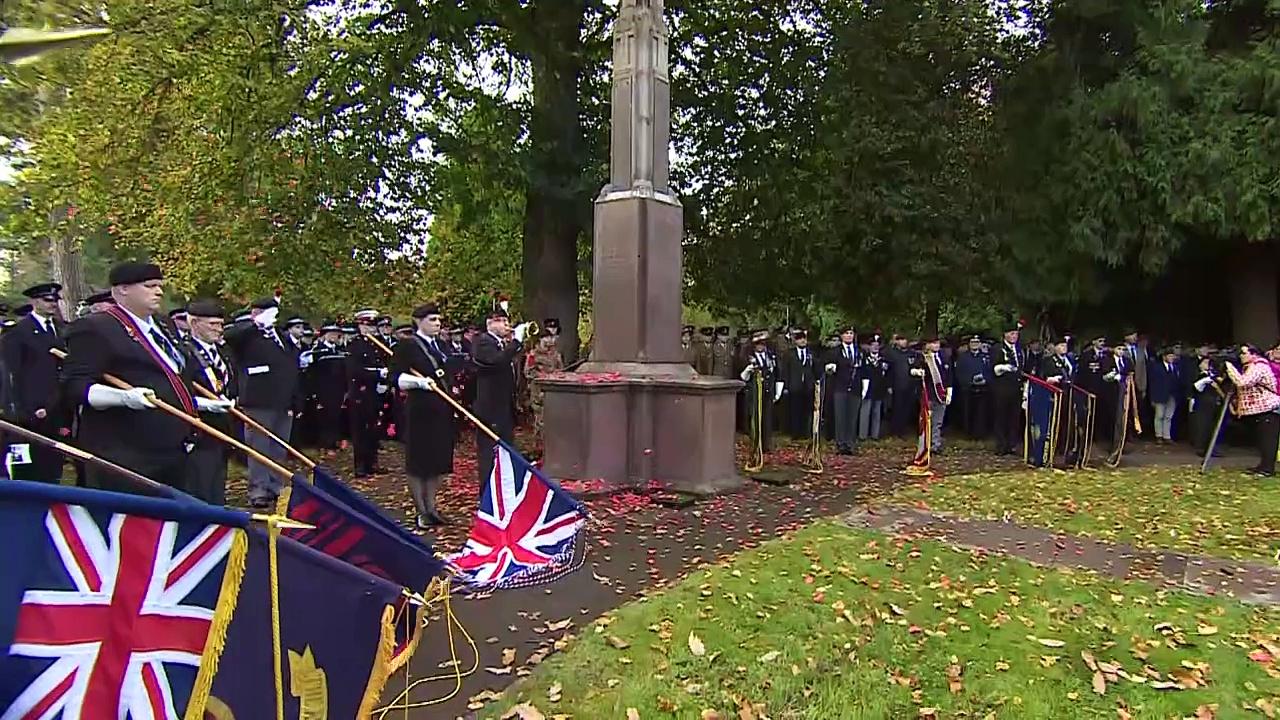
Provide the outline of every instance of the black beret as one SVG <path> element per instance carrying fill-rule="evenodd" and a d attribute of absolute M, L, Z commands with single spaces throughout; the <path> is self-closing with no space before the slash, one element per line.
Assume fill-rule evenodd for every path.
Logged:
<path fill-rule="evenodd" d="M 157 265 L 152 263 L 124 262 L 113 267 L 109 273 L 109 281 L 112 286 L 128 285 L 163 279 L 163 270 Z"/>
<path fill-rule="evenodd" d="M 113 298 L 109 290 L 105 290 L 91 295 L 86 298 L 85 302 L 90 305 L 95 304 L 109 302 L 113 302 Z"/>
<path fill-rule="evenodd" d="M 169 311 L 168 317 L 173 318 L 180 316 L 184 316 L 189 314 L 187 308 L 183 307 L 178 307 L 180 308 L 175 308 Z"/>
<path fill-rule="evenodd" d="M 407 331 L 412 331 L 416 328 L 412 324 L 406 323 L 401 323 L 403 324 L 396 325 L 393 329 L 394 332 Z"/>
<path fill-rule="evenodd" d="M 32 298 L 38 298 L 53 301 L 60 299 L 59 294 L 63 286 L 55 282 L 48 282 L 35 285 L 26 289 L 22 293 L 25 297 Z"/>
<path fill-rule="evenodd" d="M 191 317 L 206 318 L 220 318 L 224 317 L 224 309 L 219 301 L 212 299 L 199 299 L 190 303 L 186 310 L 187 314 Z"/>
<path fill-rule="evenodd" d="M 414 309 L 411 316 L 416 320 L 425 318 L 431 315 L 439 315 L 440 313 L 438 306 L 432 303 L 428 303 L 419 306 Z"/>
<path fill-rule="evenodd" d="M 273 297 L 269 297 L 267 298 L 261 298 L 256 300 L 251 304 L 251 308 L 261 310 L 266 310 L 272 308 L 278 307 L 278 301 Z"/>
<path fill-rule="evenodd" d="M 708 326 L 706 327 L 702 327 L 699 331 L 701 335 L 708 337 L 714 336 L 714 328 Z"/>

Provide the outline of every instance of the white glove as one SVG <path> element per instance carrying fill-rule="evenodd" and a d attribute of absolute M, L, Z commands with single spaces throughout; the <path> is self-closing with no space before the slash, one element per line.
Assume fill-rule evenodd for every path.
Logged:
<path fill-rule="evenodd" d="M 389 372 L 389 368 L 380 368 L 378 372 L 378 377 L 384 379 L 388 377 Z"/>
<path fill-rule="evenodd" d="M 1206 376 L 1206 377 L 1200 379 L 1195 382 L 1194 386 L 1197 391 L 1202 392 L 1209 386 L 1212 381 L 1211 377 Z"/>
<path fill-rule="evenodd" d="M 784 387 L 784 383 L 780 382 L 775 382 L 775 389 L 774 402 L 776 403 L 781 397 L 783 393 Z"/>
<path fill-rule="evenodd" d="M 299 368 L 305 370 L 313 363 L 313 352 L 309 350 L 299 354 Z"/>
<path fill-rule="evenodd" d="M 1196 404 L 1196 399 L 1192 397 L 1189 401 L 1189 412 L 1194 412 Z"/>
<path fill-rule="evenodd" d="M 925 377 L 925 370 L 921 368 L 914 368 L 910 370 L 910 375 L 917 377 Z"/>
<path fill-rule="evenodd" d="M 994 366 L 994 371 L 996 375 L 1002 375 L 1013 371 L 1013 366 L 1008 364 L 1000 364 Z"/>
<path fill-rule="evenodd" d="M 1047 378 L 1047 382 L 1054 384 L 1060 384 L 1062 380 L 1062 376 L 1054 376 Z"/>
<path fill-rule="evenodd" d="M 416 390 L 434 391 L 435 387 L 435 382 L 428 378 L 420 377 L 406 373 L 399 374 L 397 384 L 400 389 L 405 391 Z"/>
<path fill-rule="evenodd" d="M 518 325 L 514 328 L 513 334 L 517 341 L 522 344 L 527 336 L 529 328 L 529 322 L 525 322 Z"/>
<path fill-rule="evenodd" d="M 1120 376 L 1117 371 L 1111 371 L 1103 376 L 1103 379 L 1108 382 L 1117 382 Z"/>
<path fill-rule="evenodd" d="M 837 369 L 837 365 L 833 363 L 829 363 L 825 365 L 825 372 L 829 374 L 835 373 Z"/>
<path fill-rule="evenodd" d="M 279 307 L 272 307 L 263 311 L 253 318 L 254 323 L 260 327 L 265 328 L 274 326 L 279 313 Z"/>
<path fill-rule="evenodd" d="M 946 394 L 944 404 L 949 406 L 952 402 L 953 396 L 953 388 L 947 387 Z"/>
<path fill-rule="evenodd" d="M 197 407 L 199 411 L 220 414 L 225 414 L 235 407 L 235 401 L 221 398 L 215 399 L 210 399 L 202 397 L 195 398 Z"/>
<path fill-rule="evenodd" d="M 386 393 L 390 388 L 388 385 L 379 383 L 375 387 L 375 392 L 380 395 Z"/>
<path fill-rule="evenodd" d="M 740 375 L 740 377 L 744 382 L 749 380 L 753 371 L 754 371 L 754 366 L 747 366 Z"/>
<path fill-rule="evenodd" d="M 99 384 L 94 384 L 89 387 L 86 399 L 92 408 L 100 410 L 120 407 L 137 410 L 152 409 L 156 407 L 150 398 L 155 392 L 148 388 L 133 388 L 129 390 L 122 390 Z"/>
<path fill-rule="evenodd" d="M 865 398 L 868 396 L 869 392 L 870 380 L 865 378 L 861 380 L 862 388 L 862 397 Z"/>

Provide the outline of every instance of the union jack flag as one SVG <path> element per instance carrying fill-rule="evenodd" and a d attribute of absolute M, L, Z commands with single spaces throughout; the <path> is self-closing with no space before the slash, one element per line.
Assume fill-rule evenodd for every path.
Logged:
<path fill-rule="evenodd" d="M 0 644 L 7 652 L 0 655 L 0 720 L 48 720 L 54 718 L 89 720 L 175 720 L 184 716 L 207 644 L 235 537 L 240 529 L 187 517 L 171 520 L 55 502 L 44 506 L 43 521 L 8 504 L 0 514 L 0 521 L 15 518 L 19 537 L 4 534 L 25 551 L 22 556 L 4 561 L 15 573 L 0 585 Z"/>
<path fill-rule="evenodd" d="M 482 487 L 479 505 L 467 542 L 461 552 L 449 558 L 451 565 L 474 586 L 490 589 L 498 589 L 523 586 L 554 579 L 558 571 L 565 571 L 573 560 L 575 540 L 586 520 L 586 510 L 579 501 L 543 475 L 518 453 L 504 443 L 496 443 L 494 450 L 495 456 L 492 473 Z"/>

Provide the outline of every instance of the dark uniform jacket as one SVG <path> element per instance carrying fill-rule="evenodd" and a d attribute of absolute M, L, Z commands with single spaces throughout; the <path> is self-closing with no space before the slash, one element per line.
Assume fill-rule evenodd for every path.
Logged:
<path fill-rule="evenodd" d="M 282 411 L 300 409 L 298 350 L 281 332 L 274 328 L 262 328 L 251 322 L 242 322 L 228 328 L 225 334 L 226 344 L 235 360 L 240 376 L 240 405 L 247 408 Z"/>
<path fill-rule="evenodd" d="M 1020 345 L 1011 346 L 1001 341 L 992 351 L 992 363 L 994 378 L 992 382 L 993 387 L 1005 391 L 1019 389 L 1022 380 L 1021 374 L 1031 370 L 1029 356 L 1027 350 Z M 1013 371 L 1000 374 L 993 369 L 1001 365 L 1010 365 Z"/>
<path fill-rule="evenodd" d="M 215 345 L 211 352 L 192 337 L 185 344 L 186 351 L 196 362 L 194 382 L 226 399 L 237 399 L 239 395 L 239 380 L 236 367 L 225 348 Z M 231 415 L 224 413 L 207 413 L 201 413 L 201 418 L 207 423 L 228 434 L 232 431 Z M 221 443 L 221 441 L 208 436 L 202 436 L 201 442 Z M 212 353 L 222 360 L 222 371 L 218 368 Z"/>
<path fill-rule="evenodd" d="M 781 377 L 785 388 L 788 393 L 801 393 L 812 395 L 818 376 L 824 370 L 818 363 L 817 354 L 813 348 L 809 347 L 802 348 L 793 347 L 783 356 Z M 802 352 L 805 358 L 802 362 Z"/>
<path fill-rule="evenodd" d="M 854 393 L 861 396 L 862 391 L 861 382 L 863 375 L 864 355 L 856 340 L 850 347 L 851 358 L 846 353 L 846 347 L 842 342 L 830 350 L 826 360 L 826 364 L 835 364 L 836 368 L 830 380 L 835 392 L 844 393 Z"/>
<path fill-rule="evenodd" d="M 515 372 L 512 359 L 521 351 L 522 345 L 513 338 L 500 344 L 495 336 L 488 332 L 477 335 L 473 340 L 473 358 L 476 366 L 477 384 L 474 410 L 484 421 L 511 423 L 515 391 Z"/>
<path fill-rule="evenodd" d="M 435 391 L 423 390 L 406 391 L 406 472 L 413 477 L 425 478 L 449 473 L 453 471 L 454 429 L 454 408 Z M 398 387 L 399 376 L 404 373 L 417 374 L 430 379 L 443 391 L 449 392 L 449 374 L 447 368 L 447 342 L 438 341 L 433 350 L 428 341 L 415 334 L 414 338 L 398 343 L 394 351 L 389 379 L 393 387 Z"/>
<path fill-rule="evenodd" d="M 0 345 L 5 369 L 12 379 L 11 396 L 7 403 L 15 419 L 21 422 L 34 422 L 36 410 L 44 409 L 50 417 L 61 416 L 59 370 L 62 362 L 50 353 L 50 349 L 65 350 L 66 346 L 60 335 L 65 331 L 62 324 L 55 320 L 53 334 L 41 327 L 30 314 L 17 321 L 13 327 L 5 331 Z"/>
<path fill-rule="evenodd" d="M 135 467 L 134 459 L 183 454 L 189 451 L 193 437 L 190 425 L 161 411 L 120 408 L 96 410 L 87 404 L 88 389 L 94 384 L 107 384 L 103 375 L 110 374 L 135 387 L 150 388 L 160 400 L 195 415 L 195 401 L 191 391 L 191 381 L 200 364 L 186 355 L 181 373 L 173 373 L 163 361 L 155 357 L 147 340 L 135 337 L 110 313 L 95 313 L 78 320 L 69 328 L 66 339 L 69 356 L 65 362 L 63 387 L 69 398 L 82 405 L 78 437 L 79 443 L 85 450 L 130 467 Z M 181 347 L 171 338 L 175 348 Z"/>

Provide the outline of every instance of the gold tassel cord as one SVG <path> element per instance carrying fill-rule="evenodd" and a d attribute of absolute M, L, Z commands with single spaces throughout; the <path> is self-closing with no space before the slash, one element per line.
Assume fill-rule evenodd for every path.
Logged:
<path fill-rule="evenodd" d="M 763 395 L 762 374 L 758 369 L 754 374 L 753 382 L 755 383 L 755 387 L 754 436 L 755 446 L 752 451 L 752 457 L 744 468 L 745 472 L 758 472 L 764 467 L 763 434 Z"/>
<path fill-rule="evenodd" d="M 803 469 L 806 473 L 815 474 L 822 474 L 824 470 L 821 443 L 821 427 L 823 391 L 823 380 L 819 379 L 815 384 L 814 399 L 814 409 L 811 426 L 812 428 L 809 447 L 802 461 Z"/>
<path fill-rule="evenodd" d="M 461 689 L 463 679 L 473 674 L 479 668 L 479 659 L 478 648 L 473 638 L 453 612 L 451 601 L 452 592 L 448 579 L 432 584 L 436 591 L 433 595 L 428 589 L 428 604 L 442 604 L 450 654 L 449 664 L 453 669 L 452 673 L 439 674 L 409 681 L 406 667 L 406 687 L 390 703 L 374 711 L 373 717 L 377 720 L 381 720 L 394 710 L 406 710 L 436 705 L 446 702 L 457 696 Z M 450 679 L 454 680 L 454 688 L 446 695 L 438 698 L 410 703 L 409 698 L 413 690 L 421 685 Z M 473 659 L 472 666 L 464 672 L 460 668 L 454 631 L 455 627 L 472 651 Z"/>
<path fill-rule="evenodd" d="M 284 694 L 282 658 L 278 567 L 278 551 L 277 542 L 279 535 L 279 528 L 274 518 L 267 521 L 268 534 L 270 602 L 272 630 L 273 671 L 276 689 L 276 720 L 284 720 Z"/>

